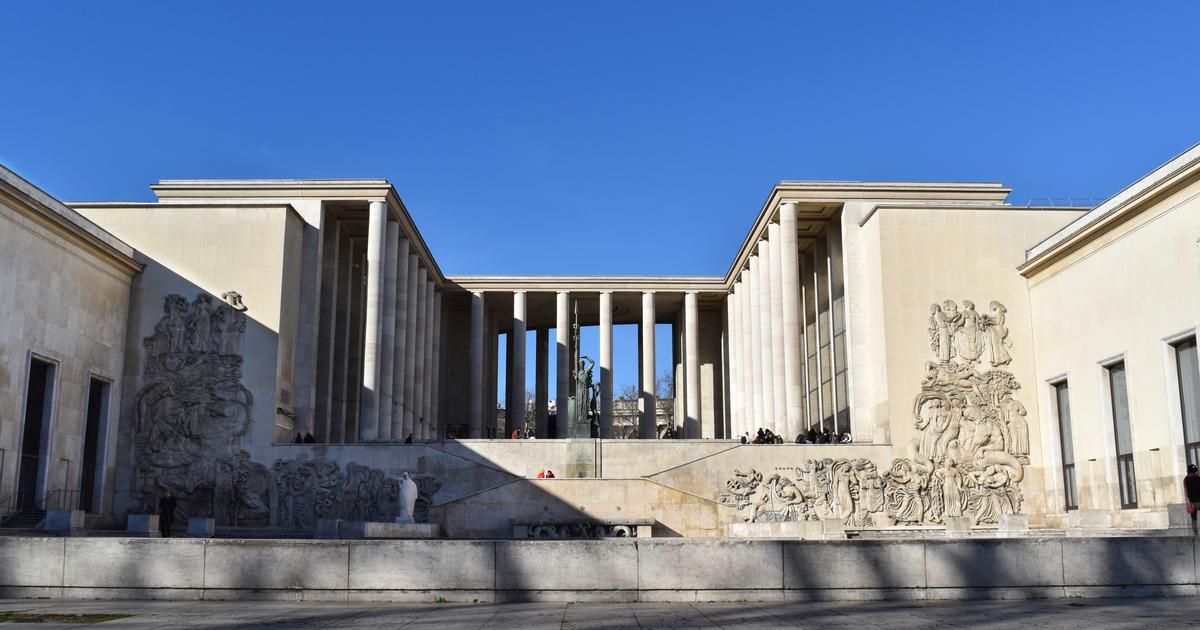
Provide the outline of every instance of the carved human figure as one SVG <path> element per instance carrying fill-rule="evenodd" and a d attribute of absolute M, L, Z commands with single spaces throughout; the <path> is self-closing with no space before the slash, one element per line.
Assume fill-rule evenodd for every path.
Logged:
<path fill-rule="evenodd" d="M 942 400 L 937 398 L 931 398 L 921 408 L 914 426 L 920 432 L 919 445 L 919 450 L 927 457 L 933 458 L 937 455 L 936 448 L 940 433 L 947 428 L 946 424 L 943 420 L 947 418 Z"/>
<path fill-rule="evenodd" d="M 1012 393 L 1004 393 L 1000 403 L 1000 408 L 1005 425 L 1008 451 L 1019 458 L 1028 458 L 1029 452 L 1029 430 L 1026 418 L 1027 412 L 1022 403 L 1013 398 Z"/>
<path fill-rule="evenodd" d="M 974 303 L 969 300 L 963 300 L 963 309 L 959 314 L 958 329 L 955 335 L 955 349 L 958 357 L 969 364 L 974 364 L 978 361 L 982 352 L 982 338 L 980 328 L 980 316 L 975 309 Z"/>
<path fill-rule="evenodd" d="M 418 486 L 410 477 L 409 473 L 405 472 L 400 482 L 399 502 L 400 506 L 400 514 L 396 517 L 395 522 L 400 523 L 413 523 L 414 519 L 415 509 L 418 496 Z"/>
<path fill-rule="evenodd" d="M 961 492 L 962 476 L 953 460 L 948 460 L 946 466 L 943 470 L 942 491 L 945 513 L 946 517 L 958 517 L 963 515 L 962 505 L 963 501 Z"/>
<path fill-rule="evenodd" d="M 852 515 L 854 511 L 854 502 L 851 489 L 854 472 L 848 461 L 842 460 L 832 464 L 832 495 L 836 501 L 836 509 L 833 510 L 835 517 L 845 519 Z"/>
<path fill-rule="evenodd" d="M 929 456 L 931 459 L 944 457 L 951 442 L 959 439 L 963 417 L 962 408 L 952 403 L 949 408 L 942 407 L 936 419 L 939 436 L 933 454 Z"/>
<path fill-rule="evenodd" d="M 930 306 L 930 326 L 931 344 L 939 363 L 948 363 L 953 356 L 953 340 L 957 315 L 955 305 L 953 314 L 936 303 Z M 951 301 L 947 300 L 946 305 L 954 305 Z"/>
<path fill-rule="evenodd" d="M 992 300 L 989 306 L 990 314 L 987 320 L 987 345 L 990 357 L 989 361 L 993 368 L 1009 364 L 1012 358 L 1008 350 L 1011 342 L 1007 339 L 1008 331 L 1006 324 L 1006 307 L 998 301 Z"/>
<path fill-rule="evenodd" d="M 211 298 L 205 294 L 201 294 L 193 301 L 191 314 L 187 326 L 190 337 L 189 349 L 195 352 L 207 353 L 211 351 L 211 319 L 212 313 Z"/>

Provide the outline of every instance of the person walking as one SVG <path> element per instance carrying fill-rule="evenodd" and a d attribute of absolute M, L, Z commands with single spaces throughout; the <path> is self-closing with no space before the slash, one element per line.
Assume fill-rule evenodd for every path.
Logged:
<path fill-rule="evenodd" d="M 175 516 L 175 511 L 177 507 L 177 501 L 169 491 L 160 498 L 158 504 L 160 532 L 162 537 L 166 538 L 171 536 L 171 529 Z"/>
<path fill-rule="evenodd" d="M 1187 465 L 1187 473 L 1183 481 L 1185 493 L 1185 498 L 1187 502 L 1187 510 L 1189 514 L 1194 536 L 1197 532 L 1197 511 L 1200 510 L 1200 469 L 1194 464 Z"/>

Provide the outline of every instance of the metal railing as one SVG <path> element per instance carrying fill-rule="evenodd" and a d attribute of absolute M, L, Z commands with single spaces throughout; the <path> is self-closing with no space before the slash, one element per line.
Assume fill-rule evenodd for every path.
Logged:
<path fill-rule="evenodd" d="M 76 489 L 60 489 L 49 492 L 38 504 L 37 510 L 48 511 L 54 509 L 77 509 L 80 491 Z"/>

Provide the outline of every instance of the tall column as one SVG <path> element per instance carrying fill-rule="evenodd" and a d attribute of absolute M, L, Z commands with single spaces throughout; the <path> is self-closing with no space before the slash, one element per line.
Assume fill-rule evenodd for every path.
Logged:
<path fill-rule="evenodd" d="M 800 328 L 799 271 L 797 236 L 797 209 L 795 203 L 784 203 L 780 208 L 780 252 L 784 369 L 784 381 L 786 414 L 789 436 L 794 436 L 805 430 L 802 411 L 803 391 L 801 374 L 802 358 L 800 351 L 801 332 Z"/>
<path fill-rule="evenodd" d="M 568 407 L 569 387 L 568 376 L 571 370 L 568 346 L 570 338 L 570 324 L 569 311 L 570 293 L 565 291 L 559 291 L 556 296 L 556 404 L 557 410 L 556 437 L 560 439 L 567 437 L 569 422 L 567 415 Z"/>
<path fill-rule="evenodd" d="M 726 317 L 728 325 L 726 336 L 726 371 L 724 375 L 728 383 L 728 389 L 730 417 L 729 421 L 730 431 L 726 438 L 742 436 L 741 422 L 740 367 L 739 355 L 740 341 L 739 314 L 737 303 L 737 291 L 740 286 L 735 282 L 726 298 Z"/>
<path fill-rule="evenodd" d="M 540 439 L 548 438 L 548 393 L 549 377 L 548 373 L 549 365 L 549 329 L 544 327 L 536 329 L 535 386 L 535 436 Z"/>
<path fill-rule="evenodd" d="M 386 254 L 387 208 L 383 201 L 373 201 L 369 203 L 368 226 L 367 265 L 363 369 L 363 378 L 361 400 L 361 413 L 358 436 L 360 441 L 377 439 L 381 388 L 383 305 L 384 285 L 384 258 Z"/>
<path fill-rule="evenodd" d="M 524 432 L 525 426 L 526 378 L 526 360 L 527 338 L 526 292 L 520 291 L 513 294 L 513 357 L 512 361 L 513 369 L 513 385 L 515 408 L 509 411 L 514 427 Z"/>
<path fill-rule="evenodd" d="M 505 380 L 504 399 L 505 419 L 501 438 L 506 439 L 510 438 L 516 427 L 513 421 L 513 413 L 515 404 L 514 375 L 514 337 L 510 329 L 505 335 L 505 361 L 504 366 Z"/>
<path fill-rule="evenodd" d="M 484 315 L 483 311 L 484 301 L 483 292 L 472 292 L 471 297 L 469 358 L 469 381 L 468 414 L 469 436 L 472 440 L 482 438 L 483 386 L 484 354 L 483 350 L 484 334 Z"/>
<path fill-rule="evenodd" d="M 801 278 L 800 295 L 801 321 L 801 340 L 803 356 L 803 377 L 802 381 L 804 393 L 804 427 L 806 431 L 813 426 L 814 412 L 812 408 L 813 403 L 810 376 L 812 369 L 810 358 L 808 311 L 808 300 L 806 276 L 802 262 L 800 277 Z"/>
<path fill-rule="evenodd" d="M 404 429 L 404 402 L 406 360 L 406 345 L 409 261 L 410 244 L 407 238 L 398 237 L 395 300 L 394 363 L 393 374 L 392 397 L 391 440 L 403 440 L 407 434 Z"/>
<path fill-rule="evenodd" d="M 423 395 L 422 393 L 424 423 L 422 433 L 423 439 L 430 439 L 433 435 L 432 427 L 433 405 L 432 395 L 433 375 L 433 347 L 434 333 L 438 328 L 434 319 L 434 303 L 436 299 L 436 287 L 430 272 L 426 285 L 424 332 L 424 369 L 425 373 Z"/>
<path fill-rule="evenodd" d="M 600 292 L 599 299 L 599 314 L 600 328 L 599 333 L 600 357 L 600 409 L 599 432 L 600 437 L 604 439 L 612 439 L 613 389 L 613 348 L 612 337 L 613 333 L 612 314 L 612 292 Z"/>
<path fill-rule="evenodd" d="M 747 286 L 750 300 L 751 366 L 750 392 L 753 412 L 751 428 L 752 433 L 768 425 L 763 384 L 764 377 L 763 362 L 762 326 L 763 316 L 760 267 L 761 257 L 757 254 L 750 256 L 748 266 L 749 274 Z"/>
<path fill-rule="evenodd" d="M 739 363 L 739 387 L 741 403 L 741 433 L 753 432 L 753 407 L 750 392 L 751 368 L 749 359 L 750 355 L 750 321 L 748 273 L 745 269 L 738 273 L 738 282 L 735 295 L 739 314 L 739 322 L 738 339 L 740 346 L 737 356 Z"/>
<path fill-rule="evenodd" d="M 442 341 L 444 328 L 444 321 L 442 313 L 443 296 L 441 292 L 436 292 L 433 305 L 434 317 L 432 352 L 432 372 L 430 426 L 431 430 L 430 439 L 442 439 L 444 435 L 441 422 L 442 407 L 440 394 Z"/>
<path fill-rule="evenodd" d="M 655 295 L 653 291 L 646 291 L 642 297 L 641 371 L 641 397 L 643 401 L 639 429 L 639 436 L 643 439 L 653 439 L 657 438 L 656 399 L 655 332 Z"/>
<path fill-rule="evenodd" d="M 715 426 L 710 422 L 702 428 L 700 417 L 700 378 L 698 298 L 696 292 L 690 291 L 684 295 L 684 360 L 685 384 L 684 437 L 690 439 L 706 438 L 711 440 L 715 435 Z"/>
<path fill-rule="evenodd" d="M 382 320 L 380 390 L 378 409 L 378 431 L 375 439 L 382 440 L 391 439 L 391 421 L 393 405 L 393 396 L 392 387 L 394 379 L 395 344 L 395 317 L 396 272 L 399 230 L 399 224 L 388 220 L 386 231 L 386 241 L 384 263 L 384 279 L 382 303 Z"/>
<path fill-rule="evenodd" d="M 785 364 L 784 360 L 783 315 L 780 253 L 782 249 L 780 245 L 780 231 L 778 223 L 769 223 L 768 228 L 768 236 L 770 240 L 769 282 L 770 296 L 770 318 L 771 332 L 770 337 L 772 390 L 773 398 L 772 407 L 774 414 L 772 418 L 775 432 L 790 441 L 795 438 L 795 434 L 788 434 L 789 429 L 786 419 L 786 398 L 784 374 Z"/>
<path fill-rule="evenodd" d="M 402 435 L 406 438 L 411 434 L 415 435 L 416 412 L 415 408 L 416 386 L 416 375 L 419 368 L 417 351 L 417 320 L 418 290 L 420 275 L 419 260 L 417 254 L 410 251 L 409 258 L 407 287 L 405 345 L 403 400 L 403 426 Z"/>
<path fill-rule="evenodd" d="M 759 266 L 756 287 L 759 293 L 760 307 L 760 340 L 761 386 L 763 400 L 762 413 L 764 427 L 775 431 L 776 411 L 774 406 L 773 373 L 773 360 L 771 348 L 771 266 L 770 243 L 764 240 L 759 242 Z"/>
<path fill-rule="evenodd" d="M 414 421 L 413 434 L 416 439 L 424 439 L 425 413 L 425 385 L 428 373 L 425 350 L 427 333 L 427 317 L 426 304 L 428 300 L 427 271 L 422 267 L 418 273 L 417 288 L 416 339 L 416 354 L 413 407 Z"/>

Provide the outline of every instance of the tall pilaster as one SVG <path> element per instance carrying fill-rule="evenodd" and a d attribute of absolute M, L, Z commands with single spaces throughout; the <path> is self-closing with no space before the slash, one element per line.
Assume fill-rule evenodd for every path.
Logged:
<path fill-rule="evenodd" d="M 641 346 L 641 396 L 642 400 L 639 434 L 641 439 L 657 439 L 656 399 L 655 328 L 656 315 L 655 310 L 655 295 L 653 291 L 646 291 L 642 297 Z"/>
<path fill-rule="evenodd" d="M 549 430 L 548 425 L 549 361 L 549 329 L 544 327 L 536 329 L 535 368 L 535 436 L 540 439 L 547 439 Z"/>
<path fill-rule="evenodd" d="M 759 266 L 756 287 L 759 293 L 760 309 L 760 339 L 761 385 L 763 402 L 762 411 L 762 426 L 776 432 L 776 411 L 774 406 L 772 345 L 771 308 L 771 244 L 765 240 L 759 242 Z"/>
<path fill-rule="evenodd" d="M 786 389 L 784 375 L 785 364 L 784 356 L 782 285 L 780 227 L 777 223 L 769 223 L 768 228 L 768 237 L 770 241 L 770 296 L 771 334 L 770 338 L 772 389 L 773 399 L 772 408 L 774 412 L 772 419 L 774 423 L 773 431 L 789 440 L 795 439 L 795 434 L 790 434 L 786 416 Z"/>
<path fill-rule="evenodd" d="M 382 319 L 380 389 L 378 408 L 378 428 L 376 439 L 383 440 L 391 439 L 393 400 L 393 392 L 395 352 L 395 329 L 396 273 L 399 232 L 399 226 L 397 222 L 387 221 L 384 264 L 384 280 L 382 302 Z"/>
<path fill-rule="evenodd" d="M 518 291 L 513 294 L 513 328 L 512 332 L 513 344 L 513 354 L 512 363 L 513 367 L 512 384 L 514 404 L 514 408 L 509 410 L 509 415 L 512 419 L 513 426 L 524 432 L 525 428 L 526 376 L 526 360 L 527 338 L 526 292 Z"/>
<path fill-rule="evenodd" d="M 599 333 L 600 355 L 600 409 L 599 432 L 600 437 L 604 439 L 612 439 L 613 399 L 613 351 L 612 292 L 600 292 L 599 299 L 599 311 L 600 328 Z"/>
<path fill-rule="evenodd" d="M 750 348 L 750 401 L 752 405 L 751 428 L 752 433 L 767 426 L 767 418 L 763 385 L 763 361 L 762 328 L 763 314 L 760 286 L 760 255 L 756 254 L 749 257 L 747 285 L 749 304 L 749 317 L 751 343 Z"/>
<path fill-rule="evenodd" d="M 401 236 L 398 241 L 395 299 L 394 367 L 393 371 L 391 436 L 392 440 L 403 440 L 407 434 L 404 429 L 404 403 L 407 364 L 406 355 L 407 309 L 409 286 L 408 282 L 409 274 L 410 243 L 408 239 Z"/>
<path fill-rule="evenodd" d="M 684 297 L 684 348 L 685 400 L 683 429 L 685 438 L 692 439 L 704 438 L 711 439 L 715 434 L 715 428 L 710 421 L 706 426 L 701 427 L 700 408 L 699 316 L 698 311 L 698 297 L 695 291 L 688 291 Z"/>
<path fill-rule="evenodd" d="M 730 416 L 729 421 L 730 435 L 725 436 L 737 438 L 742 435 L 741 423 L 742 417 L 740 382 L 741 375 L 740 354 L 740 324 L 738 304 L 738 294 L 740 286 L 735 277 L 735 282 L 726 298 L 725 304 L 728 327 L 726 334 L 726 368 L 725 376 L 728 382 L 728 390 Z"/>
<path fill-rule="evenodd" d="M 569 382 L 568 378 L 572 368 L 569 353 L 570 331 L 570 318 L 569 310 L 570 296 L 569 292 L 561 291 L 556 294 L 556 412 L 557 416 L 556 429 L 556 437 L 561 439 L 567 437 L 569 426 L 568 412 Z"/>
<path fill-rule="evenodd" d="M 404 363 L 403 410 L 403 424 L 402 437 L 406 438 L 411 434 L 415 436 L 415 422 L 417 417 L 415 407 L 417 372 L 419 368 L 417 351 L 417 312 L 420 277 L 419 259 L 416 253 L 410 251 L 409 256 L 406 306 L 405 357 Z"/>
<path fill-rule="evenodd" d="M 432 359 L 431 411 L 430 422 L 431 431 L 430 439 L 443 439 L 444 431 L 442 427 L 442 408 L 440 386 L 442 378 L 442 362 L 441 358 L 445 323 L 442 313 L 443 296 L 441 292 L 436 292 L 433 307 L 434 315 Z"/>
<path fill-rule="evenodd" d="M 425 385 L 428 374 L 426 359 L 427 315 L 426 304 L 428 300 L 428 287 L 426 270 L 422 268 L 418 272 L 417 287 L 416 330 L 415 372 L 413 407 L 414 420 L 413 431 L 414 439 L 424 439 L 425 413 Z"/>
<path fill-rule="evenodd" d="M 434 304 L 436 300 L 436 286 L 432 278 L 432 273 L 429 273 L 429 278 L 426 282 L 424 350 L 424 368 L 425 374 L 423 396 L 422 394 L 424 423 L 422 433 L 423 439 L 431 439 L 434 434 L 432 428 L 433 407 L 432 390 L 434 376 L 433 365 L 433 352 L 435 332 L 439 329 L 434 318 Z"/>
<path fill-rule="evenodd" d="M 384 258 L 386 254 L 387 208 L 383 201 L 373 201 L 369 203 L 368 224 L 366 291 L 363 368 L 363 381 L 361 391 L 361 411 L 358 437 L 360 441 L 375 440 L 378 434 L 382 358 L 381 351 L 383 318 L 382 309 L 384 277 Z"/>
<path fill-rule="evenodd" d="M 482 437 L 483 415 L 484 325 L 484 298 L 482 292 L 472 292 L 471 297 L 470 328 L 469 363 L 469 395 L 468 414 L 469 438 L 478 439 Z"/>

